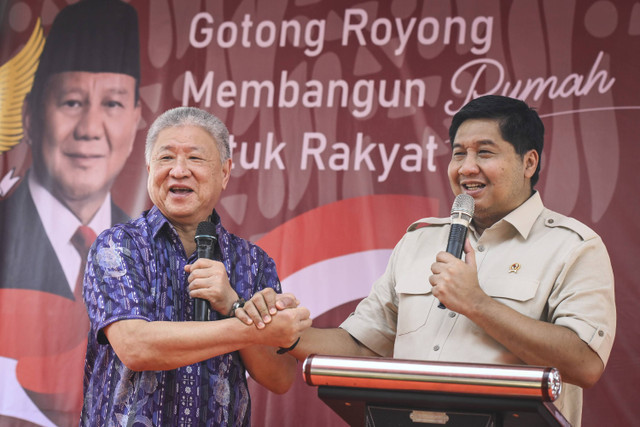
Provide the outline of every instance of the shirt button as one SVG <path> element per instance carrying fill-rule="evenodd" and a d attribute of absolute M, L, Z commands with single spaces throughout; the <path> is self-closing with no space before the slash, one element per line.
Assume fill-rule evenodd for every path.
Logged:
<path fill-rule="evenodd" d="M 598 330 L 598 334 L 600 337 L 604 336 L 604 331 L 600 330 L 599 332 Z"/>
<path fill-rule="evenodd" d="M 438 351 L 440 348 L 440 346 L 439 345 L 435 345 L 433 348 L 434 351 Z"/>
<path fill-rule="evenodd" d="M 479 252 L 483 252 L 485 249 L 486 248 L 482 245 L 479 245 L 477 248 L 477 249 Z"/>
<path fill-rule="evenodd" d="M 554 219 L 548 219 L 547 222 L 548 224 L 552 224 L 554 223 Z"/>
<path fill-rule="evenodd" d="M 449 318 L 450 317 L 452 318 L 456 316 L 456 313 L 454 312 L 450 312 L 449 314 Z"/>

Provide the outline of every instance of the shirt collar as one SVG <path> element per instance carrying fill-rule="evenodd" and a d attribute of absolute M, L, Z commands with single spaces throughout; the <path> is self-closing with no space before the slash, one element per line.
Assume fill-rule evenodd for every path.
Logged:
<path fill-rule="evenodd" d="M 160 231 L 166 226 L 170 228 L 177 235 L 175 229 L 168 219 L 164 216 L 155 204 L 148 212 L 147 216 L 147 220 L 152 230 L 152 234 L 155 238 Z M 215 224 L 219 242 L 228 232 L 222 227 L 220 218 L 216 211 L 214 210 L 210 220 Z"/>
<path fill-rule="evenodd" d="M 64 205 L 49 192 L 39 181 L 36 174 L 29 172 L 27 180 L 28 180 L 29 189 L 42 223 L 52 242 L 59 241 L 67 242 L 71 237 L 81 223 L 79 219 Z M 93 229 L 98 234 L 103 230 L 111 227 L 111 200 L 110 193 L 108 193 L 98 210 L 87 225 Z"/>
<path fill-rule="evenodd" d="M 221 220 L 215 209 L 214 210 L 211 217 L 211 221 L 215 224 L 218 237 L 218 240 L 222 240 L 224 236 L 226 236 L 228 232 L 222 227 Z"/>
<path fill-rule="evenodd" d="M 528 236 L 536 220 L 543 211 L 544 207 L 541 197 L 538 191 L 535 191 L 533 195 L 518 207 L 507 215 L 499 222 L 504 221 L 510 224 L 526 239 Z"/>
<path fill-rule="evenodd" d="M 170 229 L 174 229 L 173 228 L 168 220 L 154 204 L 147 214 L 147 221 L 151 229 L 154 239 L 166 223 Z"/>

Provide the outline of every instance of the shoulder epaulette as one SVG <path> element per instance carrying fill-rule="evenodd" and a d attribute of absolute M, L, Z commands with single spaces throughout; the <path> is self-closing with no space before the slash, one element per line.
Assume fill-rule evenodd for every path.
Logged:
<path fill-rule="evenodd" d="M 430 223 L 422 222 L 416 222 L 412 224 L 411 224 L 407 230 L 409 232 L 411 232 L 421 228 L 427 227 L 431 225 Z"/>
<path fill-rule="evenodd" d="M 553 212 L 548 212 L 545 216 L 544 224 L 548 227 L 553 228 L 564 228 L 572 231 L 579 235 L 584 240 L 588 240 L 597 237 L 597 233 L 588 226 L 573 218 L 569 217 Z"/>
<path fill-rule="evenodd" d="M 450 223 L 450 218 L 423 218 L 413 223 L 408 227 L 407 232 L 411 232 L 419 229 L 431 226 L 437 226 L 446 224 Z"/>

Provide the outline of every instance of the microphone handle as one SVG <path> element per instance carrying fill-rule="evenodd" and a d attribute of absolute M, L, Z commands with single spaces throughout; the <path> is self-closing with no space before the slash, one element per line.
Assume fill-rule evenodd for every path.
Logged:
<path fill-rule="evenodd" d="M 449 238 L 446 250 L 446 252 L 451 254 L 455 256 L 461 260 L 464 247 L 464 244 L 468 228 L 467 226 L 458 223 L 454 223 L 451 227 Z M 437 307 L 444 310 L 446 307 L 441 301 Z"/>
<path fill-rule="evenodd" d="M 211 244 L 201 244 L 197 246 L 198 258 L 214 259 L 213 246 L 216 240 L 214 237 Z"/>
<path fill-rule="evenodd" d="M 461 224 L 452 224 L 447 247 L 445 251 L 455 256 L 461 260 L 464 247 L 464 244 L 468 228 Z"/>
<path fill-rule="evenodd" d="M 195 321 L 207 321 L 209 316 L 209 304 L 207 300 L 200 298 L 194 298 L 195 312 Z"/>
<path fill-rule="evenodd" d="M 194 309 L 195 313 L 194 315 L 195 321 L 205 321 L 209 320 L 210 308 L 209 303 L 206 299 L 198 298 L 194 298 Z M 214 251 L 214 245 L 217 239 L 214 235 L 209 242 L 197 245 L 198 258 L 213 259 Z"/>

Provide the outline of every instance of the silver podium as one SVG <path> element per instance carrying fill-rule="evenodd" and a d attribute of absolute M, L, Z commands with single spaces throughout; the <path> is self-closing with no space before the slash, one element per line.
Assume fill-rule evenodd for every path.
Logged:
<path fill-rule="evenodd" d="M 434 362 L 381 358 L 363 358 L 310 355 L 303 364 L 303 376 L 308 385 L 318 386 L 318 396 L 351 426 L 376 427 L 381 426 L 411 427 L 443 426 L 488 427 L 571 426 L 553 404 L 561 393 L 562 383 L 559 373 L 555 368 L 520 365 L 499 365 Z"/>

